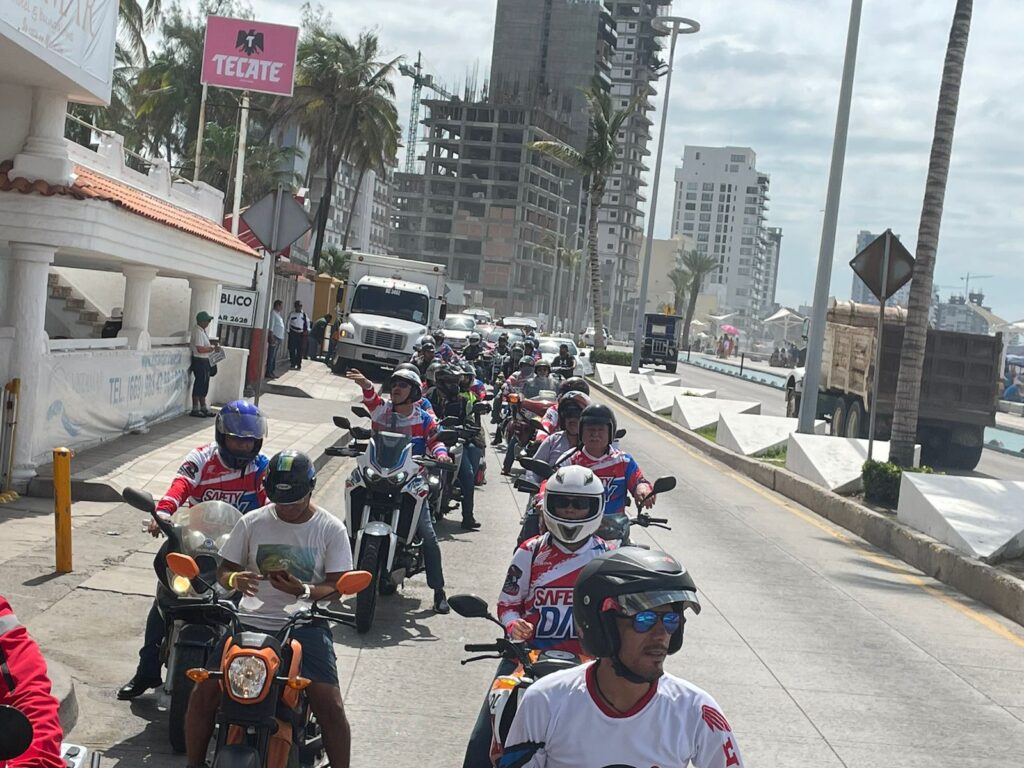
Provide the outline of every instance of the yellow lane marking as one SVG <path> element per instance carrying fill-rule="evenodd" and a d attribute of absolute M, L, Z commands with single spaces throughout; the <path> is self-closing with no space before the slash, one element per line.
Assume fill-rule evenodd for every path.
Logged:
<path fill-rule="evenodd" d="M 1001 637 L 1024 649 L 1024 638 L 997 621 L 965 605 L 929 584 L 921 577 L 906 571 L 898 565 L 864 547 L 853 535 L 839 529 L 810 513 L 781 498 L 775 493 L 727 466 L 709 458 L 666 430 L 659 430 L 666 438 L 693 458 L 719 471 L 772 503 L 856 550 L 860 555 L 892 572 Z M 628 411 L 624 411 L 633 419 L 649 427 L 656 427 Z M 623 410 L 619 403 L 613 403 L 618 410 Z"/>

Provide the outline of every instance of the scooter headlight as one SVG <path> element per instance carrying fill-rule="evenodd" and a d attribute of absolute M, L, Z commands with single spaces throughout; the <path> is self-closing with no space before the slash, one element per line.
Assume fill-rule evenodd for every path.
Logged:
<path fill-rule="evenodd" d="M 232 696 L 240 700 L 250 700 L 258 698 L 262 692 L 267 679 L 268 673 L 267 665 L 262 658 L 250 655 L 243 655 L 235 658 L 230 662 L 227 674 L 228 682 Z"/>
<path fill-rule="evenodd" d="M 169 586 L 174 593 L 180 596 L 188 595 L 192 590 L 192 586 L 191 581 L 187 577 L 175 574 L 168 569 L 167 577 Z"/>

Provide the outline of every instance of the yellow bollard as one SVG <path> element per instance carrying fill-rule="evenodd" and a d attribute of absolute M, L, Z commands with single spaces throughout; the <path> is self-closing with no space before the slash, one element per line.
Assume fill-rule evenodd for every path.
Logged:
<path fill-rule="evenodd" d="M 70 449 L 62 447 L 53 449 L 53 474 L 55 514 L 56 569 L 58 573 L 68 573 L 72 571 L 72 536 L 71 513 L 71 480 L 70 465 L 72 453 Z"/>

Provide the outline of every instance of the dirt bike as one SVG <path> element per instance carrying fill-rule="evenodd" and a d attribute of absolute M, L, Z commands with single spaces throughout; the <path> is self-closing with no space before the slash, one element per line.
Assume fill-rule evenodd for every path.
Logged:
<path fill-rule="evenodd" d="M 449 605 L 458 615 L 468 618 L 480 618 L 488 620 L 502 628 L 502 636 L 491 644 L 466 644 L 464 648 L 466 652 L 481 654 L 462 660 L 461 665 L 489 659 L 515 661 L 517 666 L 510 674 L 497 676 L 492 683 L 488 698 L 488 706 L 490 710 L 492 733 L 490 755 L 492 764 L 497 765 L 503 753 L 506 739 L 523 693 L 535 681 L 549 674 L 578 666 L 592 658 L 558 650 L 542 651 L 528 648 L 526 643 L 510 641 L 502 624 L 490 611 L 487 602 L 475 595 L 462 594 L 449 597 Z"/>
<path fill-rule="evenodd" d="M 172 748 L 179 753 L 185 752 L 185 717 L 193 684 L 186 674 L 189 668 L 203 666 L 227 627 L 217 616 L 201 609 L 212 600 L 202 584 L 210 584 L 221 599 L 226 599 L 229 593 L 215 580 L 220 561 L 219 551 L 242 514 L 225 501 L 205 501 L 191 507 L 181 507 L 167 520 L 157 514 L 155 501 L 148 492 L 126 487 L 121 495 L 128 504 L 151 515 L 167 539 L 153 560 L 158 582 L 156 597 L 158 609 L 167 626 L 161 657 L 167 669 L 164 691 L 170 698 L 168 713 L 168 735 Z M 194 557 L 199 566 L 201 581 L 178 578 L 167 568 L 166 557 L 171 551 Z"/>
<path fill-rule="evenodd" d="M 355 626 L 353 614 L 330 611 L 314 602 L 310 609 L 297 613 L 280 629 L 274 632 L 244 630 L 234 604 L 216 599 L 204 608 L 210 612 L 219 612 L 230 624 L 231 632 L 218 666 L 213 669 L 202 667 L 189 669 L 187 675 L 196 683 L 215 679 L 221 682 L 222 697 L 217 714 L 217 734 L 212 768 L 326 768 L 322 735 L 305 691 L 312 681 L 301 676 L 302 645 L 290 635 L 294 627 L 322 620 Z M 363 571 L 350 571 L 341 575 L 336 585 L 338 595 L 360 594 L 371 583 L 372 575 Z M 197 562 L 188 555 L 172 553 L 167 556 L 168 567 L 178 576 L 192 580 L 201 578 Z"/>

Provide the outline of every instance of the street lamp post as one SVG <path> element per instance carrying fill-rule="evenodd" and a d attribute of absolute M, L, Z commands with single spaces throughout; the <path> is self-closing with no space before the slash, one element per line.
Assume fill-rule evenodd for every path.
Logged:
<path fill-rule="evenodd" d="M 643 331 L 643 317 L 646 307 L 650 268 L 651 264 L 658 191 L 666 129 L 674 55 L 678 34 L 692 34 L 700 31 L 700 25 L 697 21 L 683 17 L 659 16 L 652 19 L 652 25 L 656 31 L 671 32 L 669 58 L 664 90 L 663 109 L 661 119 L 650 207 L 648 215 L 648 228 L 646 240 L 640 292 L 636 311 L 634 340 L 630 372 L 637 373 L 639 369 Z"/>

